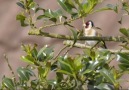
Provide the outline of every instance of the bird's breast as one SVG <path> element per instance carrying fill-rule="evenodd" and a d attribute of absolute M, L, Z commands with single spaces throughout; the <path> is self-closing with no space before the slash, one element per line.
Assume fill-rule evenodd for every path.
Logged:
<path fill-rule="evenodd" d="M 84 34 L 84 36 L 96 36 L 97 34 L 97 32 L 93 29 L 85 29 Z M 90 40 L 92 41 L 88 40 L 87 39 L 86 43 L 91 46 L 94 46 L 97 42 L 98 41 Z"/>
<path fill-rule="evenodd" d="M 96 36 L 96 31 L 93 29 L 89 29 L 91 30 L 85 30 L 84 35 L 87 36 Z"/>

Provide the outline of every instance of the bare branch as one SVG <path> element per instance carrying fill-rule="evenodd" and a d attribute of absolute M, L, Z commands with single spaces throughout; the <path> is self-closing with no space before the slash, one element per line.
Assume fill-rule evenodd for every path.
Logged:
<path fill-rule="evenodd" d="M 97 48 L 97 49 L 101 51 L 102 50 L 107 50 L 111 52 L 113 54 L 120 52 L 123 53 L 129 53 L 129 50 L 120 50 L 122 51 L 118 50 L 109 49 Z M 84 44 L 79 43 L 75 43 L 74 46 L 75 47 L 84 49 L 88 48 L 89 49 L 93 47 L 89 46 L 88 46 Z M 68 40 L 66 41 L 65 41 L 62 43 L 68 46 L 69 44 L 69 46 L 73 45 L 73 41 Z"/>

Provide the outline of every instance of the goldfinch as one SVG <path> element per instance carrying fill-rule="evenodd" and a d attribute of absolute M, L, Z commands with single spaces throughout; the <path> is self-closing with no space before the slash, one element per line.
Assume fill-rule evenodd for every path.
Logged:
<path fill-rule="evenodd" d="M 83 35 L 86 36 L 99 36 L 97 37 L 102 36 L 98 31 L 102 29 L 95 27 L 93 22 L 90 20 L 86 22 L 86 24 L 85 22 L 83 26 L 84 28 Z M 104 41 L 97 41 L 91 40 L 93 41 L 86 41 L 85 44 L 86 44 L 93 47 L 98 46 L 102 47 L 103 48 L 107 48 Z"/>

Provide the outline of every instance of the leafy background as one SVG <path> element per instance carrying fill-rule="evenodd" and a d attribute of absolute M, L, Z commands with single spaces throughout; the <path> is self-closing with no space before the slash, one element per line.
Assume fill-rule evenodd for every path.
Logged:
<path fill-rule="evenodd" d="M 8 76 L 12 73 L 10 73 L 6 63 L 3 55 L 6 54 L 9 59 L 10 64 L 11 64 L 14 71 L 16 71 L 16 67 L 22 66 L 26 64 L 20 61 L 20 56 L 24 54 L 24 53 L 21 49 L 21 43 L 38 43 L 39 48 L 43 46 L 44 44 L 48 44 L 53 45 L 54 48 L 55 46 L 55 50 L 58 51 L 60 46 L 61 47 L 62 47 L 62 43 L 61 40 L 58 40 L 49 38 L 45 38 L 33 36 L 28 36 L 27 33 L 27 29 L 30 29 L 28 28 L 24 28 L 19 25 L 21 24 L 16 21 L 16 16 L 20 9 L 16 4 L 17 0 L 10 1 L 8 0 L 0 0 L 0 7 L 1 5 L 0 12 L 0 52 L 0 72 L 2 72 L 0 75 L 0 79 L 2 78 L 4 74 L 7 76 Z M 120 34 L 118 29 L 122 26 L 116 21 L 120 19 L 121 14 L 118 14 L 118 15 L 112 11 L 103 11 L 89 16 L 85 19 L 88 20 L 93 20 L 96 26 L 102 28 L 103 30 L 103 35 L 108 36 L 117 36 Z M 56 1 L 57 0 L 35 0 L 44 8 L 49 8 L 53 10 L 54 10 L 60 7 L 59 6 Z M 54 27 L 47 29 L 46 30 L 46 31 L 51 32 L 55 32 L 55 31 L 62 34 L 65 33 L 70 33 L 62 26 L 58 26 L 60 27 Z M 102 7 L 108 3 L 110 3 L 112 4 L 117 2 L 119 4 L 117 1 L 118 0 L 106 0 L 101 4 L 99 4 L 96 8 Z M 112 43 L 112 42 L 107 44 L 108 47 L 113 49 L 118 48 L 118 43 Z M 127 23 L 129 19 L 128 17 L 124 17 L 122 27 L 128 28 L 128 23 Z M 78 19 L 74 24 L 76 27 L 81 29 L 82 28 L 82 24 Z M 122 83 L 124 86 L 124 88 L 127 88 L 127 83 Z M 71 54 L 77 50 L 75 49 L 70 52 Z M 122 78 L 125 78 L 127 81 L 127 75 L 126 75 Z M 78 53 L 82 53 L 81 49 L 80 52 L 78 49 Z M 111 63 L 114 64 L 114 62 Z"/>

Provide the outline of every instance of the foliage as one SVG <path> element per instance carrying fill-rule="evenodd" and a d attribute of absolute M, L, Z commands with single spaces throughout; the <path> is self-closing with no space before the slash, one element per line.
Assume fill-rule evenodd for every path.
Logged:
<path fill-rule="evenodd" d="M 112 10 L 117 13 L 118 13 L 118 5 L 115 5 L 109 4 L 105 7 L 96 10 L 96 7 L 98 4 L 103 2 L 103 0 L 57 0 L 58 3 L 61 7 L 62 8 L 54 11 L 49 9 L 41 8 L 35 1 L 31 0 L 18 0 L 20 1 L 16 3 L 24 10 L 16 16 L 16 19 L 20 21 L 22 27 L 30 26 L 32 31 L 39 33 L 42 31 L 43 34 L 49 37 L 51 35 L 49 34 L 44 33 L 43 29 L 47 27 L 57 26 L 60 25 L 64 25 L 72 32 L 72 36 L 74 37 L 73 43 L 63 56 L 59 54 L 69 46 L 67 46 L 61 50 L 55 57 L 54 48 L 50 46 L 44 46 L 39 50 L 37 49 L 37 45 L 35 44 L 34 46 L 28 45 L 22 45 L 23 50 L 25 51 L 26 55 L 22 56 L 21 57 L 22 60 L 28 64 L 27 67 L 19 67 L 17 70 L 17 74 L 19 78 L 18 80 L 15 80 L 15 76 L 14 78 L 10 78 L 5 76 L 3 77 L 1 85 L 1 89 L 16 90 L 20 89 L 25 90 L 63 90 L 61 89 L 68 90 L 87 90 L 85 89 L 94 90 L 117 90 L 121 89 L 120 83 L 122 82 L 121 77 L 126 73 L 128 73 L 129 65 L 129 60 L 128 62 L 129 54 L 129 53 L 125 53 L 121 52 L 123 50 L 117 50 L 120 52 L 112 53 L 110 50 L 106 49 L 98 50 L 98 48 L 93 48 L 91 49 L 87 48 L 83 50 L 83 54 L 76 55 L 72 56 L 68 54 L 67 54 L 70 49 L 74 47 L 74 45 L 77 41 L 78 36 L 82 33 L 75 29 L 75 27 L 70 23 L 78 19 L 84 19 L 87 15 L 95 13 L 106 10 Z M 120 32 L 125 36 L 123 37 L 127 40 L 120 46 L 128 50 L 129 50 L 128 44 L 129 40 L 128 38 L 129 34 L 128 29 L 124 28 L 120 28 Z M 126 11 L 127 15 L 129 14 L 129 3 L 120 1 L 122 5 L 122 10 Z M 113 60 L 117 60 L 118 63 L 119 61 L 119 68 L 115 68 L 114 66 L 110 66 L 110 62 Z M 45 26 L 38 27 L 37 28 L 36 23 L 40 20 L 44 21 L 44 25 Z M 55 72 L 55 76 L 53 76 L 53 79 L 48 79 L 48 77 L 51 72 Z M 37 14 L 36 20 L 34 20 L 33 16 L 31 15 L 36 14 Z M 48 25 L 45 24 L 47 22 L 52 22 L 52 24 Z M 42 12 L 42 14 L 38 16 L 37 12 Z M 118 21 L 120 24 L 122 19 Z"/>

